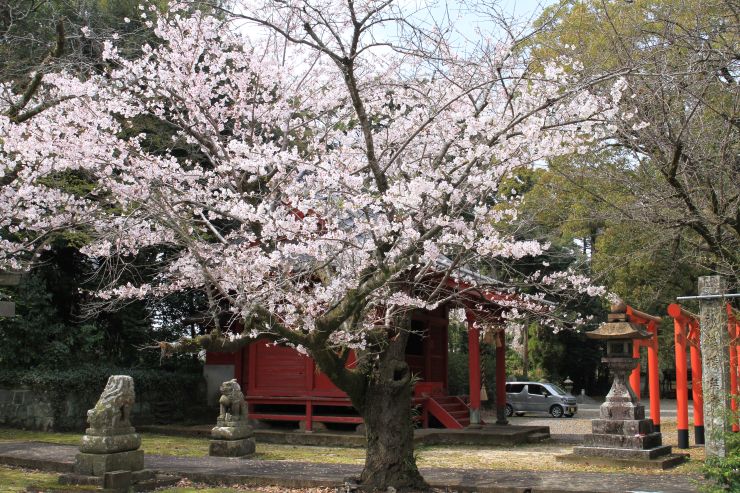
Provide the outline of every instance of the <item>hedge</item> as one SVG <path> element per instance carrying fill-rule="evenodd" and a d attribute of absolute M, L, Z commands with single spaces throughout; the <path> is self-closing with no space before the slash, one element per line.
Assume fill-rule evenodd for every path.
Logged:
<path fill-rule="evenodd" d="M 0 389 L 27 389 L 43 396 L 52 405 L 54 429 L 76 429 L 84 427 L 85 411 L 93 406 L 104 388 L 109 376 L 118 374 L 131 376 L 134 380 L 138 404 L 146 403 L 146 412 L 142 409 L 136 419 L 137 423 L 177 421 L 200 414 L 205 407 L 204 379 L 201 373 L 142 368 L 125 368 L 85 365 L 73 369 L 61 370 L 32 369 L 28 370 L 0 370 Z M 76 406 L 70 406 L 70 402 L 74 402 Z"/>

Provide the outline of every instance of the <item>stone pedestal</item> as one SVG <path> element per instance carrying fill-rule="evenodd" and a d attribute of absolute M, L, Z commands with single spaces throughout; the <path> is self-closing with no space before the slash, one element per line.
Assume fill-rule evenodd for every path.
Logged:
<path fill-rule="evenodd" d="M 230 457 L 241 457 L 250 455 L 254 453 L 256 448 L 252 429 L 247 423 L 240 420 L 225 420 L 219 419 L 216 427 L 212 429 L 209 447 L 209 455 L 213 456 Z"/>
<path fill-rule="evenodd" d="M 141 449 L 121 452 L 104 454 L 78 453 L 75 458 L 75 464 L 74 469 L 75 473 L 80 475 L 103 476 L 108 472 L 125 470 L 126 471 L 138 471 L 144 469 L 144 453 Z"/>
<path fill-rule="evenodd" d="M 87 429 L 80 446 L 80 451 L 75 458 L 74 472 L 78 475 L 103 476 L 107 473 L 115 471 L 141 471 L 144 467 L 144 452 L 140 450 L 141 438 L 128 423 L 118 423 L 118 426 L 91 427 Z"/>
<path fill-rule="evenodd" d="M 209 456 L 228 457 L 243 457 L 251 455 L 255 452 L 256 446 L 253 438 L 244 438 L 246 439 L 230 440 L 211 440 L 209 446 Z"/>
<path fill-rule="evenodd" d="M 605 402 L 601 405 L 599 419 L 592 420 L 592 434 L 584 436 L 584 445 L 575 447 L 572 454 L 557 457 L 561 461 L 585 463 L 600 463 L 633 467 L 654 468 L 663 469 L 677 465 L 685 460 L 685 455 L 671 455 L 671 447 L 662 445 L 662 434 L 655 431 L 652 420 L 646 419 L 644 406 L 639 402 L 629 385 L 628 375 L 636 366 L 638 360 L 624 357 L 603 358 L 602 362 L 607 363 L 614 376 L 614 382 Z"/>

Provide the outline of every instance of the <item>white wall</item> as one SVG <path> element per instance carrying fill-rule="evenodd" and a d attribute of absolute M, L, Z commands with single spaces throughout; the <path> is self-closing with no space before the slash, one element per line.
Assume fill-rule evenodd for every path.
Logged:
<path fill-rule="evenodd" d="M 208 405 L 217 405 L 220 397 L 220 386 L 223 382 L 234 378 L 234 364 L 214 365 L 210 365 L 204 365 L 203 374 L 206 381 L 207 389 L 207 401 Z"/>

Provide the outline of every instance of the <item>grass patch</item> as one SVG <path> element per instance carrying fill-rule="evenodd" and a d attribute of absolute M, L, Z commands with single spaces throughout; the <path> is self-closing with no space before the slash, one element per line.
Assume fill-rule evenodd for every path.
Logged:
<path fill-rule="evenodd" d="M 81 433 L 67 432 L 52 432 L 32 431 L 9 428 L 0 428 L 0 441 L 37 441 L 51 443 L 70 445 L 79 445 L 82 437 Z"/>
<path fill-rule="evenodd" d="M 10 467 L 0 466 L 0 492 L 5 493 L 26 492 L 28 489 L 47 492 L 61 491 L 68 492 L 84 492 L 95 491 L 97 487 L 89 486 L 59 485 L 58 481 L 59 473 L 49 473 Z"/>
<path fill-rule="evenodd" d="M 285 445 L 281 444 L 266 444 L 258 443 L 255 458 L 266 460 L 279 460 L 299 462 L 327 463 L 336 464 L 363 464 L 365 460 L 365 450 L 361 448 L 328 447 L 310 446 Z"/>

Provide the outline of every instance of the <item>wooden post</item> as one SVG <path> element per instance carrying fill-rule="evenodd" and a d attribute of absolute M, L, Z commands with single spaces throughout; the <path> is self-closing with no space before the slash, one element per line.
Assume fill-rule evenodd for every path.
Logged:
<path fill-rule="evenodd" d="M 668 306 L 668 313 L 674 320 L 674 326 L 676 331 L 680 327 L 683 332 L 684 339 L 690 347 L 692 378 L 693 418 L 694 422 L 695 440 L 695 445 L 703 445 L 705 441 L 703 403 L 702 380 L 702 364 L 700 340 L 700 328 L 698 320 L 698 316 L 686 310 L 679 305 L 674 303 Z M 678 344 L 675 348 L 678 355 Z M 688 333 L 685 331 L 688 327 Z M 688 437 L 685 442 L 688 443 Z"/>
<path fill-rule="evenodd" d="M 699 348 L 696 343 L 691 345 L 690 350 L 691 356 L 692 378 L 693 417 L 695 436 L 695 445 L 701 445 L 705 443 L 702 386 L 701 353 Z"/>
<path fill-rule="evenodd" d="M 468 331 L 469 372 L 470 409 L 469 407 L 470 417 L 470 427 L 480 427 L 480 391 L 481 387 L 479 331 L 475 326 L 475 316 L 471 311 L 467 311 Z"/>
<path fill-rule="evenodd" d="M 686 341 L 685 321 L 679 318 L 675 318 L 674 323 L 675 357 L 676 373 L 676 387 L 677 421 L 678 447 L 684 449 L 689 448 L 688 419 L 688 399 L 687 376 Z"/>
<path fill-rule="evenodd" d="M 737 363 L 736 368 L 738 374 L 737 379 L 737 385 L 736 389 L 739 396 L 740 394 L 740 321 L 736 317 L 735 322 L 735 340 L 737 343 L 735 349 L 736 359 Z"/>
<path fill-rule="evenodd" d="M 728 417 L 730 385 L 728 348 L 730 344 L 727 328 L 727 315 L 724 299 L 720 297 L 725 291 L 725 282 L 721 276 L 703 276 L 698 279 L 698 294 L 708 298 L 700 298 L 700 316 L 702 360 L 702 388 L 704 400 L 706 439 L 705 449 L 707 458 L 714 457 L 724 458 L 727 454 L 726 435 L 730 430 L 730 421 Z"/>
<path fill-rule="evenodd" d="M 627 305 L 626 310 L 629 322 L 644 325 L 651 335 L 650 340 L 633 340 L 633 358 L 639 359 L 637 365 L 630 377 L 630 386 L 632 387 L 637 399 L 641 398 L 640 366 L 639 362 L 640 354 L 640 345 L 647 346 L 647 362 L 648 388 L 650 404 L 650 414 L 654 427 L 655 431 L 660 431 L 661 422 L 660 417 L 660 402 L 658 350 L 658 330 L 661 318 L 642 312 Z"/>
<path fill-rule="evenodd" d="M 654 425 L 655 431 L 660 431 L 661 422 L 660 417 L 660 406 L 658 356 L 658 327 L 656 321 L 649 321 L 647 329 L 653 335 L 648 344 L 648 378 L 650 406 L 650 415 Z"/>
<path fill-rule="evenodd" d="M 737 415 L 738 405 L 738 359 L 734 344 L 730 344 L 729 349 L 730 371 L 730 384 L 731 404 L 731 408 L 733 415 Z M 735 325 L 734 321 L 728 317 L 727 327 L 729 340 L 733 340 L 735 335 Z M 732 432 L 738 432 L 740 428 L 737 423 L 732 422 Z M 728 316 L 731 312 L 728 309 Z"/>
<path fill-rule="evenodd" d="M 640 385 L 640 375 L 641 367 L 639 362 L 640 356 L 640 346 L 641 342 L 638 340 L 633 340 L 633 358 L 637 359 L 638 361 L 636 366 L 632 372 L 629 379 L 630 385 L 638 400 L 642 399 L 641 398 Z"/>
<path fill-rule="evenodd" d="M 307 399 L 305 402 L 305 411 L 306 409 L 305 418 L 305 433 L 309 433 L 313 431 L 312 424 L 313 426 L 313 403 L 311 399 Z"/>
<path fill-rule="evenodd" d="M 505 332 L 503 328 L 497 332 L 496 356 L 495 360 L 496 368 L 496 411 L 497 419 L 496 424 L 503 425 L 507 425 L 508 421 L 506 417 L 505 407 L 506 403 L 506 368 L 505 361 L 506 355 Z"/>

